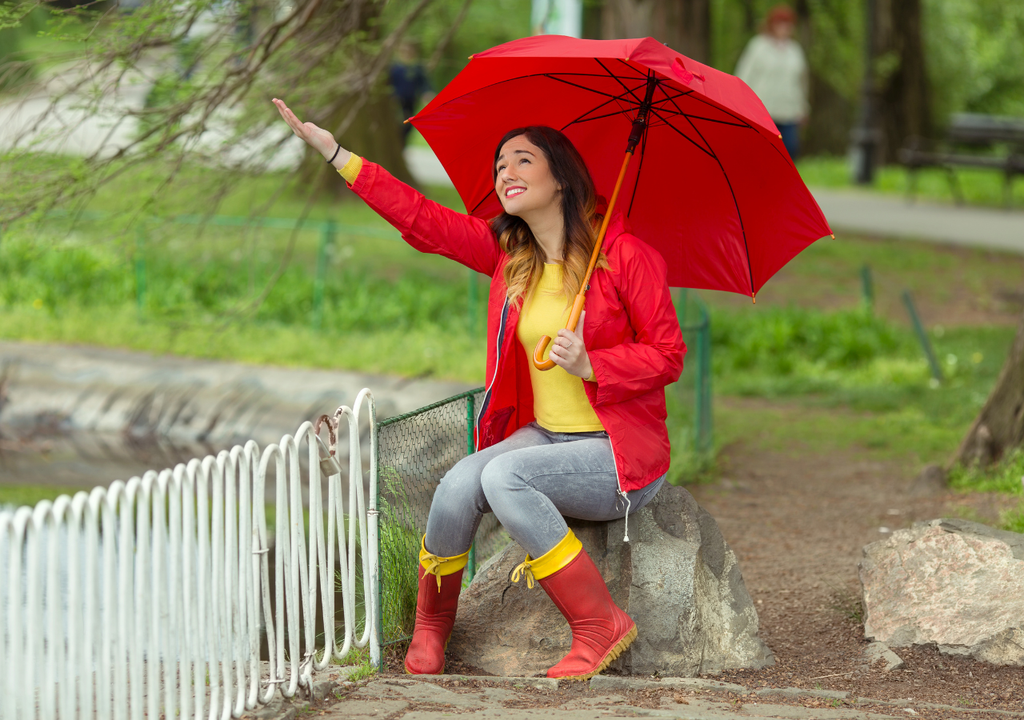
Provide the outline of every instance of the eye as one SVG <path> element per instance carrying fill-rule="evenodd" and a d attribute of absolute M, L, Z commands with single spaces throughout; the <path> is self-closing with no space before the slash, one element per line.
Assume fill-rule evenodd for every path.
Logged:
<path fill-rule="evenodd" d="M 500 165 L 496 167 L 496 172 L 499 173 L 505 168 L 505 165 Z"/>

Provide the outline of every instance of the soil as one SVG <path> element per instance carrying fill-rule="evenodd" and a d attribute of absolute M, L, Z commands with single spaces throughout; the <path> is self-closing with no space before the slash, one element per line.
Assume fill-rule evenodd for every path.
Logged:
<path fill-rule="evenodd" d="M 991 524 L 1017 500 L 993 494 L 942 493 L 921 497 L 909 493 L 917 469 L 892 461 L 866 460 L 854 453 L 831 453 L 827 456 L 753 450 L 740 444 L 726 449 L 722 456 L 724 470 L 715 484 L 690 488 L 696 499 L 715 517 L 740 563 L 746 583 L 759 614 L 760 635 L 775 654 L 775 665 L 762 670 L 727 672 L 715 677 L 751 688 L 786 687 L 848 691 L 852 696 L 884 700 L 902 699 L 974 709 L 1024 710 L 1024 673 L 1020 667 L 1002 667 L 941 654 L 933 647 L 896 648 L 906 668 L 889 672 L 866 664 L 858 570 L 863 546 L 918 521 L 950 516 L 967 517 Z"/>
<path fill-rule="evenodd" d="M 938 493 L 922 497 L 908 492 L 918 469 L 897 461 L 867 460 L 854 451 L 824 455 L 759 450 L 740 444 L 723 449 L 718 481 L 688 488 L 719 524 L 726 539 L 738 557 L 747 587 L 759 613 L 760 635 L 775 654 L 775 664 L 762 670 L 725 672 L 713 678 L 752 689 L 794 687 L 803 689 L 848 691 L 851 697 L 885 701 L 909 701 L 921 718 L 953 718 L 950 710 L 927 709 L 921 702 L 963 708 L 964 717 L 987 717 L 985 710 L 1024 712 L 1024 673 L 1020 667 L 1001 667 L 942 654 L 932 647 L 896 648 L 906 668 L 887 672 L 879 663 L 870 667 L 865 659 L 858 565 L 864 546 L 916 521 L 955 516 L 991 524 L 1017 500 L 993 494 Z M 562 684 L 558 691 L 523 691 L 519 701 L 522 707 L 555 707 L 586 691 L 585 684 Z M 812 707 L 825 707 L 831 701 L 808 697 L 786 699 L 773 696 L 772 701 Z M 480 671 L 450 657 L 445 671 L 449 674 L 478 675 Z M 401 652 L 392 652 L 388 673 L 402 674 Z M 892 705 L 867 706 L 857 703 L 857 709 L 895 715 Z M 679 694 L 678 690 L 652 691 L 652 704 L 665 694 Z M 743 703 L 743 698 L 731 697 L 730 703 Z M 641 698 L 623 698 L 634 704 Z"/>

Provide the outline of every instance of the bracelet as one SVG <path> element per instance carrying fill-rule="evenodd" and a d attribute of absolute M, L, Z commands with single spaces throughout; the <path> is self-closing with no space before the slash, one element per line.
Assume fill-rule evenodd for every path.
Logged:
<path fill-rule="evenodd" d="M 333 162 L 336 158 L 339 153 L 341 148 L 340 144 L 338 144 L 338 146 L 334 154 L 331 158 L 331 159 L 327 161 L 327 164 L 332 164 Z"/>

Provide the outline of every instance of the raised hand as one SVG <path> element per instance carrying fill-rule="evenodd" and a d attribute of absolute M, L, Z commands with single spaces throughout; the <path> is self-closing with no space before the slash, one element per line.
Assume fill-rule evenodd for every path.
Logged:
<path fill-rule="evenodd" d="M 272 101 L 285 121 L 297 136 L 323 155 L 325 160 L 329 160 L 338 151 L 333 164 L 337 167 L 342 168 L 348 160 L 350 155 L 349 151 L 342 149 L 338 152 L 339 145 L 330 132 L 321 128 L 310 122 L 301 122 L 282 100 L 275 98 Z"/>
<path fill-rule="evenodd" d="M 580 314 L 575 333 L 564 328 L 560 329 L 552 344 L 549 354 L 551 360 L 571 374 L 585 379 L 589 378 L 593 371 L 586 349 L 583 337 L 583 331 L 585 316 L 585 311 Z"/>

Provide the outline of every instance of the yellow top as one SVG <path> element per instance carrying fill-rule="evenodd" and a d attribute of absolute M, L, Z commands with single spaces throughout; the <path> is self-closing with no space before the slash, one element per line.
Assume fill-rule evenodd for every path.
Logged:
<path fill-rule="evenodd" d="M 354 153 L 350 153 L 350 158 L 342 168 L 338 171 L 345 180 L 349 183 L 354 183 L 363 166 L 363 162 L 362 158 Z"/>
<path fill-rule="evenodd" d="M 535 289 L 523 306 L 517 329 L 517 337 L 531 359 L 529 364 L 534 400 L 534 414 L 539 425 L 552 432 L 589 432 L 605 430 L 586 396 L 582 379 L 557 366 L 547 371 L 539 371 L 532 362 L 533 351 L 543 334 L 555 339 L 559 329 L 565 327 L 571 308 L 567 303 L 562 284 L 562 265 L 545 263 L 543 273 Z"/>

